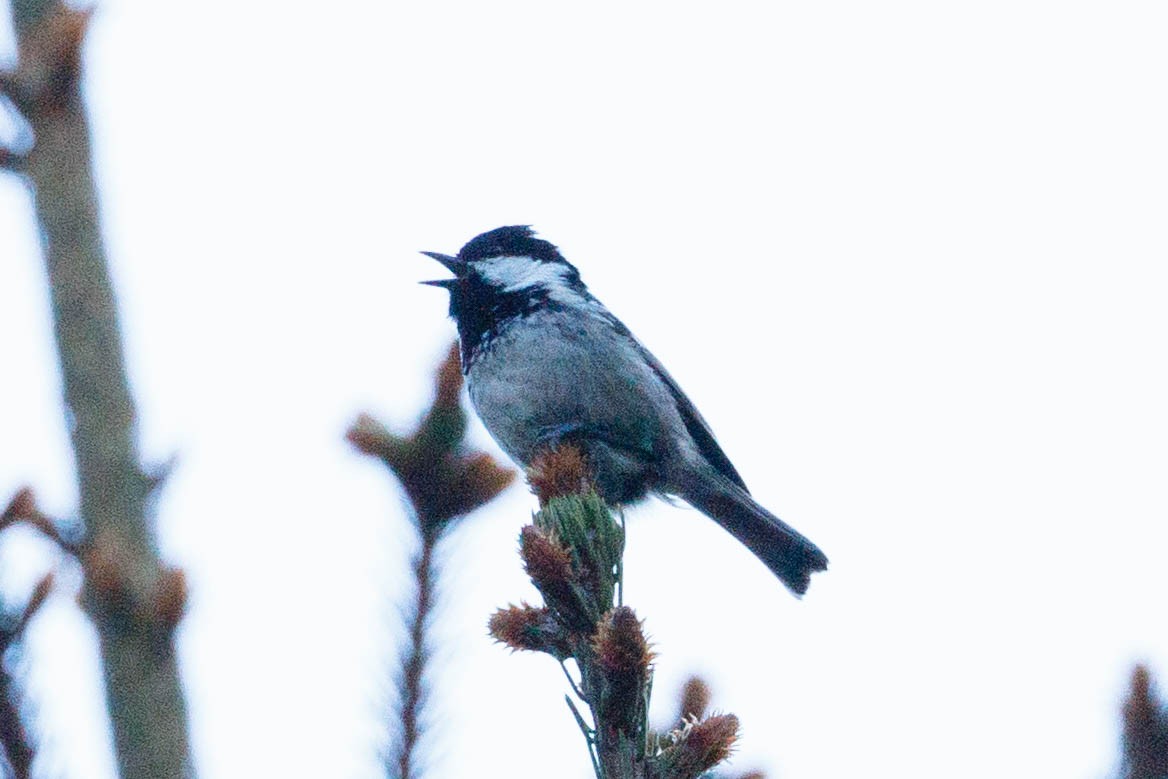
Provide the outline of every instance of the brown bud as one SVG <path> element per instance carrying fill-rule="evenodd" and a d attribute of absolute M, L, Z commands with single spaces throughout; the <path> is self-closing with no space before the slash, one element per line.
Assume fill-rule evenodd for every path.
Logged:
<path fill-rule="evenodd" d="M 647 699 L 647 688 L 653 656 L 642 630 L 641 624 L 631 608 L 623 606 L 611 610 L 600 620 L 593 644 L 598 666 L 605 681 L 597 712 L 599 718 L 631 736 L 636 734 L 643 721 Z"/>
<path fill-rule="evenodd" d="M 520 532 L 520 555 L 524 562 L 526 572 L 559 622 L 574 631 L 589 634 L 593 632 L 596 616 L 583 599 L 570 552 L 553 536 L 530 524 Z"/>
<path fill-rule="evenodd" d="M 64 537 L 54 521 L 42 512 L 36 504 L 34 494 L 30 488 L 26 487 L 18 491 L 0 515 L 0 530 L 17 522 L 25 523 L 56 543 L 64 551 L 75 556 L 79 553 L 79 544 Z"/>
<path fill-rule="evenodd" d="M 178 625 L 185 613 L 188 596 L 188 586 L 185 573 L 181 568 L 173 567 L 163 568 L 159 577 L 154 595 L 154 616 L 167 628 L 172 629 Z"/>
<path fill-rule="evenodd" d="M 456 471 L 458 479 L 457 499 L 451 509 L 451 513 L 455 515 L 466 514 L 490 501 L 510 485 L 516 477 L 516 472 L 512 469 L 499 464 L 489 454 L 479 452 L 461 457 L 456 464 Z"/>
<path fill-rule="evenodd" d="M 526 573 L 539 588 L 568 586 L 573 576 L 571 558 L 569 552 L 547 534 L 532 525 L 528 525 L 520 532 L 520 555 L 524 562 Z"/>
<path fill-rule="evenodd" d="M 83 565 L 86 577 L 92 590 L 106 603 L 124 602 L 130 595 L 130 583 L 127 578 L 127 568 L 129 563 L 117 540 L 107 535 L 97 537 L 84 554 Z"/>
<path fill-rule="evenodd" d="M 576 494 L 586 494 L 593 489 L 590 470 L 585 457 L 579 448 L 570 444 L 564 444 L 541 451 L 533 460 L 527 471 L 527 481 L 543 506 L 554 498 Z"/>
<path fill-rule="evenodd" d="M 489 633 L 497 641 L 505 644 L 513 650 L 538 651 L 547 652 L 561 661 L 572 655 L 568 641 L 561 628 L 547 608 L 537 608 L 524 603 L 518 606 L 513 605 L 495 612 L 491 617 L 488 624 Z"/>
<path fill-rule="evenodd" d="M 33 491 L 28 487 L 23 487 L 14 495 L 7 506 L 0 515 L 0 529 L 14 522 L 31 517 L 39 513 L 37 508 Z"/>
<path fill-rule="evenodd" d="M 384 458 L 387 449 L 398 443 L 399 439 L 391 434 L 386 427 L 370 415 L 361 413 L 348 429 L 345 437 L 355 448 L 366 454 Z"/>
<path fill-rule="evenodd" d="M 738 737 L 739 720 L 733 714 L 713 716 L 699 723 L 686 725 L 673 733 L 674 744 L 663 752 L 657 759 L 664 769 L 662 775 L 684 779 L 694 779 L 726 759 L 731 753 Z"/>
<path fill-rule="evenodd" d="M 654 657 L 642 630 L 642 625 L 631 608 L 626 606 L 621 606 L 612 610 L 601 620 L 594 642 L 594 648 L 599 664 L 607 674 L 621 675 L 628 674 L 646 675 Z"/>
<path fill-rule="evenodd" d="M 681 703 L 679 720 L 699 719 L 704 716 L 709 705 L 711 694 L 708 684 L 699 677 L 695 676 L 688 679 L 683 688 L 681 696 Z"/>
<path fill-rule="evenodd" d="M 738 738 L 739 722 L 733 713 L 713 716 L 695 725 L 683 745 L 693 752 L 704 756 L 702 771 L 706 771 L 729 757 Z"/>

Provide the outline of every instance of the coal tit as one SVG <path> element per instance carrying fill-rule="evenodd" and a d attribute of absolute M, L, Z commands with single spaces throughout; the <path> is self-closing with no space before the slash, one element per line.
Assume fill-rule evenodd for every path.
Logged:
<path fill-rule="evenodd" d="M 525 226 L 507 226 L 481 234 L 465 245 L 456 256 L 424 251 L 452 272 L 455 278 L 424 282 L 450 291 L 449 312 L 459 331 L 462 367 L 473 406 L 491 435 L 512 459 L 526 466 L 542 448 L 569 441 L 582 449 L 594 473 L 597 491 L 608 503 L 621 506 L 653 493 L 680 497 L 719 523 L 759 558 L 797 596 L 805 593 L 812 573 L 827 569 L 827 559 L 817 546 L 758 504 L 713 436 L 710 427 L 660 363 L 586 288 L 576 268 L 552 245 Z"/>

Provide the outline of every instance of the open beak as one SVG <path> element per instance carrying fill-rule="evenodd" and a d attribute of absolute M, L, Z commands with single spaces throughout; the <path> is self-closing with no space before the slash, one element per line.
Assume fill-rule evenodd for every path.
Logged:
<path fill-rule="evenodd" d="M 439 262 L 445 267 L 455 274 L 456 278 L 424 281 L 420 283 L 449 289 L 458 283 L 463 266 L 463 262 L 456 257 L 444 254 L 433 252 L 423 251 L 421 253 Z"/>

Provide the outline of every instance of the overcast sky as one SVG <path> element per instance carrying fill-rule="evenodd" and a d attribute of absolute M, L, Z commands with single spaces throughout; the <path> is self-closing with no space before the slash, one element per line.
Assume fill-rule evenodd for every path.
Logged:
<path fill-rule="evenodd" d="M 1165 544 L 1168 513 L 1168 269 L 1168 6 L 1158 2 L 1040 2 L 590 3 L 584 11 L 548 3 L 168 3 L 103 0 L 84 58 L 105 227 L 148 461 L 179 460 L 157 510 L 165 555 L 188 572 L 194 592 L 179 641 L 198 767 L 204 779 L 262 776 L 374 777 L 381 701 L 412 543 L 400 493 L 379 467 L 349 451 L 342 431 L 363 410 L 406 429 L 428 400 L 431 370 L 454 335 L 442 291 L 416 285 L 436 272 L 419 250 L 453 252 L 476 233 L 504 224 L 532 224 L 578 266 L 594 292 L 659 356 L 704 414 L 757 498 L 822 546 L 832 563 L 798 603 L 731 537 L 693 510 L 653 502 L 631 513 L 625 600 L 642 615 L 659 652 L 654 709 L 660 723 L 688 673 L 709 675 L 718 708 L 740 715 L 744 735 L 733 766 L 791 779 L 857 776 L 1102 778 L 1114 765 L 1118 704 L 1133 662 L 1146 661 L 1168 681 Z M 465 523 L 446 545 L 433 677 L 432 776 L 589 777 L 584 744 L 563 703 L 562 673 L 548 657 L 511 655 L 484 634 L 492 609 L 536 595 L 519 568 L 515 539 L 535 503 L 519 486 Z M 70 516 L 76 501 L 43 280 L 27 191 L 3 176 L 0 198 L 0 499 L 31 483 L 54 514 Z M 32 693 L 46 733 L 45 766 L 67 777 L 112 777 L 93 635 L 70 601 L 78 574 L 62 567 L 63 588 L 31 629 Z M 21 534 L 0 547 L 0 586 L 16 600 L 53 561 L 43 543 Z"/>

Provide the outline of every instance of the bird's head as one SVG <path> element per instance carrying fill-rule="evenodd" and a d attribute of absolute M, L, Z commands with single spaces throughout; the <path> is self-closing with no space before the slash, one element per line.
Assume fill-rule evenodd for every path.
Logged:
<path fill-rule="evenodd" d="M 499 324 L 513 317 L 525 315 L 544 306 L 557 303 L 570 305 L 587 300 L 588 294 L 576 268 L 562 256 L 555 245 L 536 237 L 530 226 L 505 226 L 484 233 L 471 240 L 454 256 L 433 252 L 422 252 L 441 263 L 454 274 L 453 278 L 421 282 L 450 291 L 450 315 L 457 321 L 465 346 L 468 339 L 473 342 L 490 335 Z"/>

